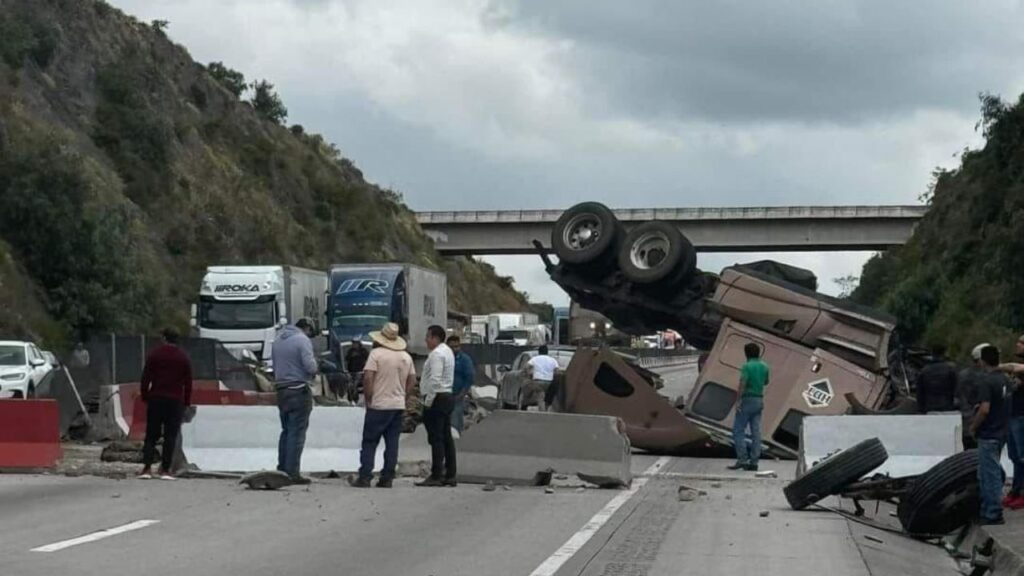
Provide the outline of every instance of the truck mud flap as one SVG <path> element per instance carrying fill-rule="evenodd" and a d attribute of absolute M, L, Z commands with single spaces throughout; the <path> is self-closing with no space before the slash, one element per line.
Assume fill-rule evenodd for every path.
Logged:
<path fill-rule="evenodd" d="M 626 434 L 634 447 L 655 452 L 681 452 L 691 448 L 703 446 L 709 439 L 709 435 L 693 424 L 677 409 L 619 355 L 607 348 L 595 349 L 581 348 L 574 355 L 565 375 L 564 411 L 569 413 L 614 416 L 624 421 Z"/>

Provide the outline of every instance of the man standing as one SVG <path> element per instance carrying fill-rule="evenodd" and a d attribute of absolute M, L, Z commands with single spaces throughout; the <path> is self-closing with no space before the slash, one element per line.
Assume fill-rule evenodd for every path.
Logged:
<path fill-rule="evenodd" d="M 406 351 L 407 343 L 399 335 L 399 326 L 394 323 L 387 323 L 381 330 L 369 333 L 375 345 L 367 359 L 363 376 L 363 383 L 366 408 L 360 457 L 361 466 L 357 477 L 349 477 L 350 485 L 360 488 L 369 488 L 377 448 L 382 437 L 385 442 L 384 462 L 377 485 L 381 488 L 391 488 L 396 472 L 400 437 L 407 396 L 416 384 L 412 358 Z"/>
<path fill-rule="evenodd" d="M 978 471 L 979 493 L 981 499 L 980 520 L 981 525 L 1004 524 L 1001 501 L 1003 496 L 1004 473 L 1000 463 L 1002 449 L 1007 435 L 1009 381 L 999 370 L 999 350 L 993 346 L 985 346 L 980 353 L 982 362 L 987 372 L 978 380 L 977 393 L 978 404 L 970 428 L 971 435 L 977 439 L 979 463 Z"/>
<path fill-rule="evenodd" d="M 163 444 L 159 477 L 164 480 L 174 480 L 172 464 L 184 411 L 190 405 L 192 388 L 192 370 L 189 358 L 178 345 L 179 335 L 173 328 L 163 330 L 163 343 L 147 356 L 140 383 L 141 397 L 146 406 L 147 423 L 143 455 L 144 468 L 138 476 L 141 480 L 153 478 L 151 467 L 155 459 L 155 447 L 158 440 L 163 436 Z"/>
<path fill-rule="evenodd" d="M 456 454 L 451 428 L 451 419 L 454 402 L 452 393 L 454 381 L 454 369 L 455 361 L 453 352 L 445 343 L 446 333 L 444 327 L 433 325 L 427 329 L 426 344 L 430 352 L 425 364 L 420 385 L 424 408 L 423 422 L 427 432 L 432 454 L 431 475 L 416 486 L 456 486 Z"/>
<path fill-rule="evenodd" d="M 455 360 L 454 370 L 453 393 L 454 399 L 452 421 L 453 426 L 460 434 L 464 431 L 465 399 L 470 393 L 475 377 L 475 368 L 471 357 L 461 349 L 461 340 L 459 336 L 453 335 L 448 338 L 447 343 L 453 352 Z"/>
<path fill-rule="evenodd" d="M 545 344 L 538 348 L 538 354 L 530 359 L 526 366 L 531 378 L 531 383 L 522 401 L 522 406 L 528 406 L 535 403 L 540 411 L 546 411 L 546 395 L 553 382 L 556 372 L 559 367 L 558 362 L 549 355 L 549 349 Z"/>
<path fill-rule="evenodd" d="M 977 448 L 976 439 L 971 435 L 970 427 L 975 415 L 974 410 L 978 403 L 977 395 L 978 383 L 987 373 L 983 366 L 981 358 L 981 351 L 991 345 L 987 343 L 983 343 L 974 347 L 971 352 L 972 365 L 960 371 L 958 375 L 957 396 L 962 417 L 962 435 L 964 450 Z"/>
<path fill-rule="evenodd" d="M 351 377 L 350 388 L 348 392 L 348 399 L 353 402 L 358 401 L 359 387 L 363 385 L 364 370 L 370 353 L 363 345 L 359 337 L 353 337 L 351 344 L 345 355 L 345 362 L 346 368 Z"/>
<path fill-rule="evenodd" d="M 279 440 L 278 453 L 278 470 L 287 473 L 295 484 L 310 484 L 310 480 L 300 475 L 301 457 L 313 404 L 311 383 L 318 369 L 312 346 L 313 328 L 310 319 L 302 318 L 293 325 L 284 327 L 273 343 L 272 354 L 276 392 L 282 430 Z"/>
<path fill-rule="evenodd" d="M 761 447 L 761 421 L 764 404 L 763 402 L 764 388 L 769 384 L 770 372 L 769 366 L 760 358 L 761 351 L 758 345 L 752 342 L 745 345 L 744 350 L 747 361 L 741 368 L 739 386 L 737 395 L 739 400 L 734 418 L 733 431 L 733 438 L 737 459 L 736 463 L 727 468 L 731 470 L 740 470 L 757 471 Z M 751 444 L 748 451 L 746 434 L 749 426 Z"/>
<path fill-rule="evenodd" d="M 1015 375 L 1016 383 L 1011 399 L 1008 436 L 1008 449 L 1009 457 L 1013 465 L 1013 475 L 1011 490 L 1003 502 L 1004 507 L 1015 510 L 1024 508 L 1024 363 L 1011 363 L 1001 365 L 1000 369 Z M 1024 335 L 1021 335 L 1016 342 L 1015 349 L 1017 359 L 1024 359 Z"/>
<path fill-rule="evenodd" d="M 916 386 L 916 393 L 919 412 L 923 414 L 931 412 L 947 412 L 956 410 L 957 376 L 955 368 L 945 357 L 945 346 L 937 345 L 932 348 L 932 354 L 928 364 L 922 368 L 918 376 Z"/>

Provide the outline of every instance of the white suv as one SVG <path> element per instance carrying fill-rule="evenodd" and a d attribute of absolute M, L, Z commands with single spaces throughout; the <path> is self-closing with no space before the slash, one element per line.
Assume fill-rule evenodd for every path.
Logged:
<path fill-rule="evenodd" d="M 33 343 L 14 341 L 0 341 L 0 398 L 35 398 L 37 387 L 48 374 L 53 370 L 53 366 L 46 360 L 42 352 Z"/>

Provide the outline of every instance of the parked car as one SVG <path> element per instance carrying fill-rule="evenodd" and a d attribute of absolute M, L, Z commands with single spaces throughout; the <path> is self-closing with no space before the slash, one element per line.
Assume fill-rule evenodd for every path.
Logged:
<path fill-rule="evenodd" d="M 48 362 L 43 353 L 33 343 L 17 341 L 0 341 L 0 398 L 34 398 L 38 387 L 45 377 L 53 370 L 53 366 Z"/>
<path fill-rule="evenodd" d="M 530 350 L 519 354 L 511 366 L 503 366 L 498 369 L 504 373 L 500 381 L 500 399 L 504 408 L 515 408 L 520 406 L 520 397 L 523 386 L 530 381 L 530 376 L 527 371 L 527 365 L 531 358 L 537 355 L 537 350 Z M 576 349 L 572 348 L 557 348 L 551 347 L 548 354 L 558 362 L 560 372 L 566 370 Z"/>

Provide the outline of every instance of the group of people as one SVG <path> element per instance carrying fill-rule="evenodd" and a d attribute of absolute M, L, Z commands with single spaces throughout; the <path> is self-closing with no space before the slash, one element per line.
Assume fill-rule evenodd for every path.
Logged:
<path fill-rule="evenodd" d="M 946 359 L 944 348 L 933 348 L 929 362 L 919 373 L 915 384 L 917 405 L 919 413 L 961 413 L 964 418 L 964 448 L 977 448 L 979 459 L 978 476 L 981 505 L 979 520 L 982 524 L 1000 524 L 1004 522 L 1003 508 L 1024 509 L 1024 363 L 1001 363 L 999 348 L 984 342 L 973 348 L 971 356 L 974 365 L 958 373 L 954 364 Z M 747 361 L 741 368 L 733 430 L 733 439 L 737 460 L 729 469 L 736 470 L 757 470 L 761 444 L 761 420 L 764 390 L 770 380 L 770 368 L 760 357 L 760 346 L 749 342 L 744 348 Z M 1004 445 L 1013 467 L 1012 482 L 1009 492 L 1004 496 L 1005 474 L 1001 462 Z M 1015 346 L 1018 359 L 1024 360 L 1024 335 L 1020 335 Z"/>
<path fill-rule="evenodd" d="M 366 409 L 362 437 L 359 472 L 348 479 L 352 487 L 370 488 L 377 449 L 382 439 L 385 446 L 383 464 L 376 487 L 390 488 L 396 475 L 399 444 L 408 397 L 414 392 L 417 382 L 416 367 L 396 324 L 389 322 L 378 331 L 371 332 L 372 348 L 353 368 L 359 368 Z M 431 474 L 418 486 L 455 486 L 457 469 L 456 451 L 452 429 L 462 432 L 465 401 L 473 384 L 475 369 L 469 355 L 462 353 L 459 336 L 447 336 L 445 328 L 435 325 L 428 328 L 425 338 L 429 352 L 418 388 L 423 405 L 423 422 L 431 449 Z M 141 396 L 147 407 L 147 426 L 141 478 L 173 479 L 173 458 L 183 418 L 191 403 L 192 371 L 189 356 L 179 347 L 179 334 L 170 329 L 163 331 L 163 343 L 148 355 L 141 380 Z M 301 319 L 294 324 L 283 328 L 273 344 L 274 376 L 281 428 L 278 446 L 278 470 L 287 474 L 295 484 L 307 484 L 311 481 L 300 474 L 301 458 L 313 405 L 312 383 L 319 369 L 312 343 L 315 328 L 309 319 Z M 163 437 L 161 467 L 155 475 L 151 470 L 156 458 L 156 443 Z"/>

